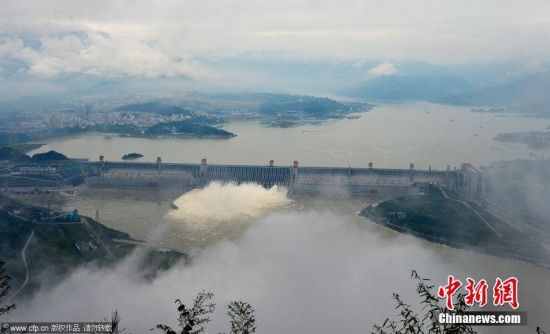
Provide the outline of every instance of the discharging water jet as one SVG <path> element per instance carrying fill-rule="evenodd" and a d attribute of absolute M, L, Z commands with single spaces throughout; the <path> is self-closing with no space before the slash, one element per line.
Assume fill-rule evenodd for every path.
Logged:
<path fill-rule="evenodd" d="M 255 219 L 270 212 L 289 206 L 292 202 L 287 196 L 287 189 L 276 186 L 267 189 L 255 183 L 246 183 L 238 185 L 233 183 L 224 184 L 213 182 L 204 188 L 193 190 L 184 194 L 175 200 L 172 205 L 172 210 L 168 213 L 168 217 L 185 225 L 188 229 L 196 231 L 206 231 L 218 228 L 246 226 Z"/>

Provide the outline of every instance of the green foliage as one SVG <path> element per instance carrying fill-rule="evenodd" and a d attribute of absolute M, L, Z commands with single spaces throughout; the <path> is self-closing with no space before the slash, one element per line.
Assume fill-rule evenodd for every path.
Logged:
<path fill-rule="evenodd" d="M 40 162 L 59 161 L 65 161 L 69 159 L 64 155 L 58 152 L 54 151 L 47 151 L 49 152 L 42 153 L 38 153 L 34 154 L 31 158 L 33 162 Z"/>
<path fill-rule="evenodd" d="M 485 224 L 472 211 L 465 208 L 463 204 L 446 199 L 442 194 L 440 190 L 434 187 L 430 187 L 424 196 L 419 196 L 403 197 L 381 203 L 373 209 L 374 213 L 381 216 L 388 217 L 391 223 L 402 226 L 417 232 L 440 238 L 445 238 L 453 241 L 475 245 L 480 244 L 484 245 L 487 241 L 494 237 L 493 232 L 487 228 Z M 400 219 L 391 214 L 393 212 L 406 212 L 406 219 Z M 460 230 L 455 227 L 460 225 Z"/>
<path fill-rule="evenodd" d="M 145 136 L 186 136 L 209 137 L 214 137 L 227 138 L 235 136 L 233 133 L 212 126 L 196 123 L 190 120 L 186 120 L 182 121 L 176 121 L 156 124 L 145 130 Z"/>
<path fill-rule="evenodd" d="M 122 156 L 122 160 L 131 160 L 138 159 L 143 157 L 143 155 L 139 153 L 127 153 L 129 154 L 125 154 Z"/>
<path fill-rule="evenodd" d="M 231 320 L 231 334 L 251 334 L 256 332 L 255 317 L 255 311 L 249 303 L 240 301 L 231 301 L 228 306 L 228 313 L 227 313 Z"/>
<path fill-rule="evenodd" d="M 10 290 L 10 286 L 9 284 L 10 278 L 7 274 L 5 266 L 5 262 L 4 262 L 0 260 L 0 316 L 1 316 L 9 312 L 15 308 L 15 304 L 7 305 L 3 306 L 2 299 L 7 296 Z"/>
<path fill-rule="evenodd" d="M 215 304 L 211 301 L 214 295 L 213 293 L 203 291 L 196 296 L 193 302 L 193 306 L 189 308 L 178 299 L 176 302 L 178 305 L 178 321 L 179 331 L 172 329 L 169 325 L 159 324 L 151 330 L 157 329 L 166 334 L 198 334 L 205 333 L 206 326 L 211 320 L 210 315 L 214 312 Z M 256 327 L 255 312 L 253 308 L 249 303 L 241 301 L 233 301 L 228 304 L 228 315 L 231 321 L 231 330 L 230 334 L 252 334 L 256 332 Z"/>
<path fill-rule="evenodd" d="M 431 186 L 425 190 L 425 195 L 404 197 L 394 199 L 383 202 L 376 206 L 363 209 L 360 214 L 368 218 L 372 218 L 376 221 L 400 232 L 406 232 L 425 239 L 459 248 L 469 248 L 488 253 L 506 257 L 512 257 L 539 262 L 547 262 L 543 246 L 529 235 L 508 225 L 480 207 L 475 208 L 480 214 L 501 236 L 496 235 L 472 209 L 457 201 L 445 198 L 440 189 Z M 405 213 L 404 217 L 399 217 L 398 213 Z M 525 244 L 526 238 L 533 241 Z M 458 194 L 449 193 L 450 198 Z"/>
<path fill-rule="evenodd" d="M 193 306 L 189 308 L 178 299 L 176 300 L 176 304 L 178 304 L 178 310 L 179 314 L 178 319 L 178 323 L 181 330 L 177 332 L 167 325 L 160 324 L 155 327 L 166 334 L 199 334 L 204 333 L 206 324 L 211 321 L 210 315 L 215 311 L 215 304 L 210 300 L 213 298 L 214 294 L 210 292 L 205 292 L 203 291 L 196 296 L 193 302 Z"/>
<path fill-rule="evenodd" d="M 386 319 L 382 325 L 374 325 L 372 334 L 471 334 L 476 333 L 469 324 L 455 324 L 439 323 L 437 320 L 437 315 L 446 311 L 444 306 L 439 305 L 438 299 L 433 291 L 434 286 L 431 284 L 429 279 L 425 279 L 419 276 L 417 272 L 413 270 L 411 275 L 417 282 L 416 292 L 421 298 L 422 314 L 416 313 L 409 304 L 404 303 L 398 294 L 394 293 L 393 296 L 397 304 L 396 309 L 399 311 L 397 320 Z M 453 308 L 457 314 L 463 313 L 470 308 L 465 304 L 463 295 L 459 294 Z"/>
<path fill-rule="evenodd" d="M 265 114 L 272 114 L 299 113 L 311 116 L 325 116 L 331 114 L 344 113 L 349 112 L 351 108 L 339 102 L 326 98 L 306 96 L 277 95 L 260 105 L 260 113 Z"/>

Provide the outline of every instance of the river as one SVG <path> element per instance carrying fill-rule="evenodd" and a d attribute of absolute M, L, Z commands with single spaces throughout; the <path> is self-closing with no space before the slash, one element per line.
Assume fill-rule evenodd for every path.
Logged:
<path fill-rule="evenodd" d="M 518 131 L 544 131 L 550 124 L 550 120 L 497 114 L 471 112 L 469 108 L 423 103 L 380 105 L 356 119 L 333 120 L 320 123 L 288 128 L 265 127 L 256 122 L 237 122 L 224 125 L 223 129 L 236 133 L 237 137 L 225 140 L 209 139 L 151 139 L 96 135 L 90 135 L 52 140 L 32 153 L 56 150 L 71 157 L 97 160 L 103 154 L 107 160 L 120 161 L 124 154 L 134 152 L 145 155 L 140 161 L 155 161 L 159 155 L 166 162 L 198 162 L 205 157 L 212 163 L 241 164 L 265 164 L 273 158 L 278 165 L 290 165 L 293 160 L 299 160 L 302 165 L 320 166 L 365 167 L 371 160 L 376 167 L 397 168 L 408 168 L 410 162 L 414 162 L 418 168 L 435 168 L 444 169 L 446 165 L 459 166 L 461 162 L 469 162 L 477 166 L 489 164 L 494 161 L 521 158 L 530 159 L 550 156 L 550 150 L 531 150 L 522 145 L 503 144 L 492 139 L 499 133 Z"/>

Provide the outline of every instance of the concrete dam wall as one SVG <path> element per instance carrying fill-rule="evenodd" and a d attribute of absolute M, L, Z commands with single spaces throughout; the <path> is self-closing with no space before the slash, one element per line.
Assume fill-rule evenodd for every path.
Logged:
<path fill-rule="evenodd" d="M 449 187 L 454 187 L 457 179 L 457 171 L 449 171 L 402 169 L 358 168 L 332 167 L 305 167 L 291 166 L 287 167 L 275 166 L 226 165 L 163 163 L 103 162 L 87 162 L 95 171 L 94 176 L 88 178 L 87 182 L 92 185 L 117 186 L 145 186 L 202 187 L 214 181 L 225 183 L 231 182 L 239 184 L 249 182 L 257 183 L 266 187 L 277 185 L 287 187 L 291 192 L 312 191 L 321 191 L 341 186 L 354 192 L 376 191 L 378 189 L 388 189 L 405 190 L 415 188 L 420 185 L 435 183 Z"/>

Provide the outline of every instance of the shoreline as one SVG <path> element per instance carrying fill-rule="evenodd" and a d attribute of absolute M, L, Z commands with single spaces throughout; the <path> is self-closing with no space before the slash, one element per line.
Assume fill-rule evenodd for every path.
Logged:
<path fill-rule="evenodd" d="M 358 216 L 370 222 L 390 229 L 403 234 L 409 235 L 436 244 L 443 245 L 454 248 L 472 251 L 474 252 L 501 258 L 525 262 L 529 263 L 547 270 L 550 270 L 550 262 L 545 262 L 539 259 L 521 255 L 499 251 L 491 249 L 483 248 L 461 243 L 455 241 L 437 237 L 427 234 L 415 231 L 409 228 L 391 223 L 384 218 L 376 215 L 370 212 L 368 207 L 358 211 Z"/>

